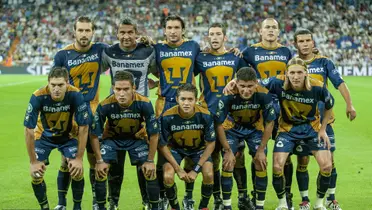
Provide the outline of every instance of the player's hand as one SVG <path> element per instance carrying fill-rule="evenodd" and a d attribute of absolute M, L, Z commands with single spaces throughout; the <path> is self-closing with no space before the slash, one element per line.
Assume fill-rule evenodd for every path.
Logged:
<path fill-rule="evenodd" d="M 149 89 L 153 89 L 157 87 L 158 87 L 159 83 L 159 81 L 155 81 L 149 78 L 148 81 L 148 85 Z"/>
<path fill-rule="evenodd" d="M 354 105 L 349 105 L 351 106 L 347 106 L 346 111 L 347 118 L 351 121 L 353 121 L 356 117 L 356 111 L 354 107 L 352 106 Z"/>
<path fill-rule="evenodd" d="M 324 148 L 327 148 L 329 151 L 331 147 L 331 144 L 327 134 L 326 135 L 326 131 L 321 129 L 318 133 L 318 143 L 320 144 L 321 141 L 325 142 L 324 143 Z"/>
<path fill-rule="evenodd" d="M 187 174 L 188 180 L 189 178 L 189 183 L 191 183 L 195 181 L 197 177 L 198 174 L 193 170 L 192 170 Z"/>
<path fill-rule="evenodd" d="M 151 37 L 149 36 L 142 36 L 136 40 L 138 41 L 136 42 L 144 44 L 147 46 L 154 45 L 155 43 Z"/>
<path fill-rule="evenodd" d="M 228 51 L 234 53 L 234 55 L 239 57 L 242 58 L 243 56 L 242 52 L 237 48 L 232 48 Z"/>
<path fill-rule="evenodd" d="M 236 82 L 236 80 L 234 79 L 232 80 L 227 84 L 223 90 L 223 94 L 226 95 L 231 95 L 235 94 Z"/>
<path fill-rule="evenodd" d="M 45 162 L 36 161 L 35 163 L 31 163 L 30 166 L 30 174 L 32 177 L 39 178 L 43 177 L 46 169 L 46 167 L 44 163 Z"/>
<path fill-rule="evenodd" d="M 68 166 L 71 177 L 81 177 L 83 174 L 83 163 L 82 159 L 74 158 L 76 159 L 69 159 L 68 162 Z"/>
<path fill-rule="evenodd" d="M 227 170 L 231 170 L 233 169 L 235 165 L 236 159 L 234 155 L 231 150 L 231 149 L 229 150 L 224 153 L 223 162 L 223 169 L 227 171 Z"/>
<path fill-rule="evenodd" d="M 142 165 L 141 169 L 142 168 L 143 173 L 147 179 L 153 180 L 155 177 L 156 172 L 155 165 L 153 162 L 146 162 Z"/>
<path fill-rule="evenodd" d="M 102 178 L 107 176 L 109 168 L 109 164 L 108 164 L 104 162 L 100 163 L 96 163 L 95 169 L 96 171 L 96 177 L 98 178 Z"/>
<path fill-rule="evenodd" d="M 148 142 L 146 143 L 150 143 L 148 141 L 146 129 L 145 126 L 146 126 L 145 124 L 141 126 L 144 126 L 136 133 L 135 134 L 135 138 L 138 139 L 145 140 Z"/>
<path fill-rule="evenodd" d="M 180 179 L 187 182 L 191 182 L 189 180 L 188 174 L 182 169 L 180 169 L 177 171 L 176 172 L 179 178 Z"/>
<path fill-rule="evenodd" d="M 255 164 L 260 166 L 261 168 L 261 170 L 266 170 L 267 166 L 267 160 L 266 156 L 264 152 L 264 149 L 260 148 L 259 147 L 255 155 L 254 160 Z"/>

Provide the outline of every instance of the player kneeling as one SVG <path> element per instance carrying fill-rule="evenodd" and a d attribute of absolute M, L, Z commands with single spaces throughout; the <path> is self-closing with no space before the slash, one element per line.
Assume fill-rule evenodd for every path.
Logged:
<path fill-rule="evenodd" d="M 114 77 L 113 94 L 100 103 L 97 109 L 92 127 L 92 146 L 97 160 L 96 167 L 96 199 L 100 210 L 105 210 L 106 198 L 107 191 L 106 184 L 108 171 L 110 164 L 116 162 L 118 151 L 123 150 L 129 153 L 131 164 L 142 167 L 141 175 L 145 177 L 146 181 L 147 194 L 149 195 L 150 208 L 154 210 L 158 210 L 159 194 L 159 189 L 156 176 L 154 158 L 158 143 L 158 126 L 152 105 L 149 99 L 135 92 L 134 78 L 131 73 L 124 71 L 118 71 Z M 149 147 L 146 141 L 140 139 L 136 139 L 135 135 L 141 128 L 142 121 L 146 123 L 146 130 L 149 137 Z M 102 135 L 102 142 L 99 146 L 98 136 Z"/>
<path fill-rule="evenodd" d="M 332 167 L 330 148 L 330 142 L 326 132 L 327 123 L 330 117 L 333 104 L 333 98 L 320 81 L 308 77 L 307 67 L 305 61 L 299 58 L 293 58 L 288 62 L 287 67 L 286 74 L 282 76 L 273 77 L 262 82 L 270 92 L 276 95 L 280 102 L 281 112 L 281 116 L 279 120 L 279 132 L 276 138 L 275 143 L 273 159 L 273 185 L 280 202 L 276 210 L 289 209 L 285 197 L 285 180 L 283 174 L 283 167 L 290 152 L 299 145 L 305 150 L 311 151 L 318 163 L 320 170 L 317 181 L 317 200 L 314 207 L 315 210 L 325 210 L 322 201 L 329 186 Z M 324 117 L 320 125 L 320 116 L 317 105 L 321 100 L 325 105 Z"/>
<path fill-rule="evenodd" d="M 183 180 L 187 182 L 194 182 L 199 172 L 202 172 L 203 177 L 202 190 L 202 194 L 199 209 L 207 209 L 208 203 L 213 191 L 213 164 L 210 156 L 215 146 L 215 135 L 213 119 L 208 110 L 196 105 L 197 91 L 196 87 L 191 84 L 184 84 L 177 89 L 177 94 L 176 99 L 178 104 L 167 111 L 158 119 L 161 126 L 161 135 L 160 150 L 168 162 L 164 164 L 163 168 L 164 172 L 164 183 L 166 190 L 166 195 L 169 200 L 172 209 L 180 209 L 177 197 L 177 189 L 174 180 L 175 173 Z M 194 169 L 187 173 L 180 167 L 181 161 L 186 157 L 190 158 L 194 164 Z"/>
<path fill-rule="evenodd" d="M 83 193 L 84 189 L 83 164 L 82 160 L 85 148 L 88 131 L 89 119 L 88 108 L 84 101 L 83 96 L 78 89 L 73 86 L 68 84 L 68 73 L 66 69 L 62 67 L 54 67 L 50 72 L 48 76 L 48 85 L 34 92 L 29 103 L 24 122 L 26 143 L 31 165 L 30 168 L 34 193 L 42 209 L 49 209 L 48 199 L 46 193 L 46 185 L 43 178 L 45 173 L 47 161 L 52 150 L 57 148 L 68 161 L 68 169 L 72 178 L 72 185 L 74 206 L 73 210 L 80 210 Z M 73 118 L 74 116 L 79 128 L 78 140 L 70 136 L 70 132 L 73 124 Z M 39 114 L 42 122 L 42 130 L 38 127 L 34 130 L 36 126 Z"/>

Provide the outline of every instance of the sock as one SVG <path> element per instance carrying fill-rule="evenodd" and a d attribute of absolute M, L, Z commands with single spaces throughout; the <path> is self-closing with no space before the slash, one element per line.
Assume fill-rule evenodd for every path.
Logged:
<path fill-rule="evenodd" d="M 265 201 L 263 200 L 256 200 L 256 207 L 255 205 L 256 208 L 254 209 L 264 209 L 264 205 Z"/>
<path fill-rule="evenodd" d="M 57 180 L 58 194 L 58 205 L 66 206 L 66 195 L 68 191 L 68 188 L 71 182 L 70 175 L 69 171 L 67 167 L 61 166 L 58 172 Z"/>
<path fill-rule="evenodd" d="M 272 182 L 276 193 L 278 198 L 281 199 L 283 198 L 286 192 L 285 191 L 285 177 L 283 176 L 283 172 L 273 172 L 273 180 Z"/>
<path fill-rule="evenodd" d="M 159 201 L 159 195 L 160 191 L 158 181 L 156 178 L 152 180 L 147 180 L 145 179 L 145 185 L 148 197 L 149 202 L 152 210 L 158 209 Z M 143 173 L 140 174 L 143 176 L 144 179 Z"/>
<path fill-rule="evenodd" d="M 209 201 L 211 196 L 213 192 L 213 184 L 206 184 L 202 183 L 201 192 L 201 199 L 199 207 L 199 209 L 207 208 L 208 206 Z M 231 173 L 231 178 L 232 176 L 232 171 Z M 232 180 L 231 181 L 232 183 Z"/>
<path fill-rule="evenodd" d="M 319 199 L 323 199 L 325 195 L 325 194 L 328 189 L 330 182 L 331 177 L 331 173 L 327 172 L 319 172 L 317 180 L 317 194 Z"/>
<path fill-rule="evenodd" d="M 107 177 L 105 177 L 96 180 L 96 202 L 98 205 L 100 209 L 105 209 L 106 200 L 107 192 L 107 188 L 106 183 Z"/>
<path fill-rule="evenodd" d="M 283 207 L 287 208 L 288 205 L 287 204 L 286 198 L 283 196 L 283 198 L 279 198 L 279 203 L 278 207 Z M 285 192 L 285 189 L 284 190 Z"/>
<path fill-rule="evenodd" d="M 247 172 L 245 167 L 241 168 L 234 168 L 234 174 L 233 172 L 234 178 L 235 180 L 237 185 L 239 198 L 247 198 Z"/>
<path fill-rule="evenodd" d="M 285 190 L 286 188 L 286 193 L 290 194 L 291 193 L 291 189 L 293 173 L 293 164 L 290 158 L 292 158 L 289 156 L 286 163 L 285 162 L 284 170 L 284 174 L 286 183 Z"/>
<path fill-rule="evenodd" d="M 72 179 L 72 181 L 71 186 L 73 195 L 74 209 L 81 209 L 81 204 L 84 191 L 84 177 L 82 176 L 81 178 L 77 179 Z"/>
<path fill-rule="evenodd" d="M 335 197 L 336 186 L 337 176 L 337 172 L 335 167 L 334 166 L 334 162 L 333 164 L 333 168 L 331 173 L 331 177 L 330 184 L 328 189 L 328 193 L 329 195 L 327 199 L 328 200 L 333 201 L 331 200 L 336 200 Z"/>
<path fill-rule="evenodd" d="M 124 177 L 124 171 L 125 155 L 125 151 L 117 151 L 117 162 L 110 165 L 108 176 L 108 201 L 118 206 L 120 196 L 121 188 Z"/>
<path fill-rule="evenodd" d="M 251 162 L 251 176 L 253 188 L 253 192 L 255 196 L 256 192 L 255 194 L 256 191 L 255 180 L 256 173 L 255 175 L 255 166 L 253 162 Z"/>
<path fill-rule="evenodd" d="M 214 178 L 213 191 L 213 195 L 215 199 L 216 201 L 216 199 L 220 199 L 221 197 L 221 193 L 220 189 L 221 183 L 221 178 L 220 171 L 219 169 L 214 171 Z"/>
<path fill-rule="evenodd" d="M 95 177 L 95 170 L 94 168 L 90 168 L 89 173 L 90 182 L 92 190 L 93 202 L 94 205 L 96 202 L 95 184 L 96 180 Z"/>
<path fill-rule="evenodd" d="M 190 183 L 185 182 L 185 195 L 184 197 L 188 199 L 192 199 L 193 198 L 194 182 Z M 184 167 L 184 171 L 187 173 L 191 171 L 190 170 L 185 168 Z"/>
<path fill-rule="evenodd" d="M 142 201 L 148 201 L 149 199 L 149 197 L 147 191 L 146 183 L 147 183 L 142 170 L 141 167 L 142 166 L 137 166 L 137 177 L 139 186 L 142 199 Z M 159 187 L 157 189 L 158 191 L 158 195 L 159 193 Z M 157 183 L 157 178 L 156 181 Z"/>
<path fill-rule="evenodd" d="M 156 171 L 157 177 L 159 184 L 160 194 L 160 198 L 165 198 L 166 196 L 165 194 L 166 190 L 164 185 L 163 170 L 162 166 L 157 166 L 157 170 Z"/>
<path fill-rule="evenodd" d="M 36 197 L 41 208 L 42 209 L 47 209 L 49 210 L 49 205 L 46 192 L 46 185 L 43 178 L 33 178 L 32 182 L 32 186 L 35 196 Z"/>
<path fill-rule="evenodd" d="M 165 189 L 167 198 L 168 198 L 170 206 L 174 209 L 179 210 L 180 208 L 177 197 L 177 188 L 175 183 L 171 184 L 173 185 L 166 185 L 164 184 Z"/>
<path fill-rule="evenodd" d="M 302 199 L 302 201 L 310 201 L 308 197 L 309 181 L 309 174 L 307 169 L 307 165 L 302 165 L 298 164 L 297 166 L 296 173 L 296 177 L 298 184 L 299 189 Z"/>
<path fill-rule="evenodd" d="M 222 171 L 221 181 L 222 191 L 222 198 L 224 202 L 230 200 L 230 206 L 231 206 L 231 196 L 233 184 L 232 175 L 233 177 L 233 172 L 231 171 Z M 225 205 L 225 206 L 229 206 L 229 205 Z"/>
<path fill-rule="evenodd" d="M 264 203 L 265 199 L 266 191 L 268 183 L 267 173 L 266 169 L 265 171 L 257 171 L 257 170 L 255 171 L 256 177 L 255 181 L 256 191 L 257 198 L 256 196 L 256 206 L 258 201 L 260 202 L 258 203 Z"/>

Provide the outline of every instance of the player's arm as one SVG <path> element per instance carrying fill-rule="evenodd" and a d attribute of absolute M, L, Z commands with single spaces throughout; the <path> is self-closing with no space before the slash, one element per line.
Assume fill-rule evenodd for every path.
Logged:
<path fill-rule="evenodd" d="M 324 147 L 327 147 L 328 149 L 329 150 L 331 146 L 330 143 L 329 139 L 326 133 L 326 128 L 329 121 L 331 117 L 332 110 L 334 103 L 334 99 L 327 89 L 328 88 L 323 87 L 322 89 L 321 87 L 320 100 L 323 101 L 325 104 L 325 109 L 323 119 L 321 123 L 321 127 L 319 132 L 318 135 L 318 142 L 320 143 L 321 139 L 322 140 L 325 142 Z"/>

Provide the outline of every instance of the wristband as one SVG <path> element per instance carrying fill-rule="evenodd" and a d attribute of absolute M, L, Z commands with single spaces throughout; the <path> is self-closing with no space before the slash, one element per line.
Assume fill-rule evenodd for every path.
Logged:
<path fill-rule="evenodd" d="M 148 160 L 150 159 L 146 160 L 146 162 L 153 163 L 154 163 L 154 160 Z"/>
<path fill-rule="evenodd" d="M 202 168 L 202 166 L 201 166 L 198 164 L 192 169 L 197 173 L 201 172 Z"/>
<path fill-rule="evenodd" d="M 99 164 L 103 164 L 104 162 L 104 160 L 102 159 L 98 160 L 96 160 L 96 163 Z"/>

